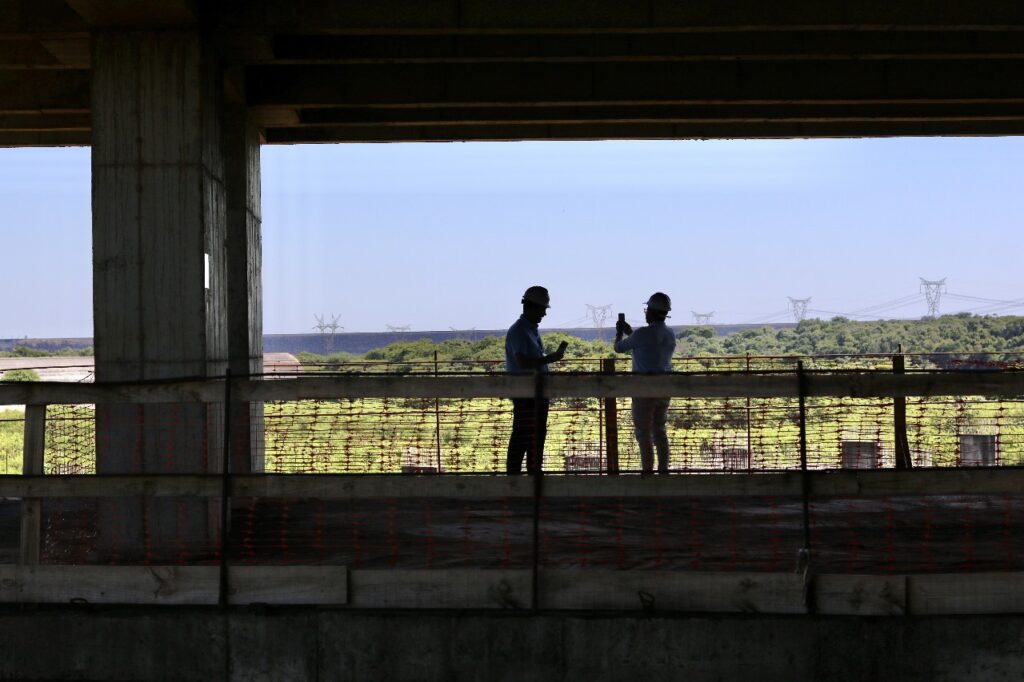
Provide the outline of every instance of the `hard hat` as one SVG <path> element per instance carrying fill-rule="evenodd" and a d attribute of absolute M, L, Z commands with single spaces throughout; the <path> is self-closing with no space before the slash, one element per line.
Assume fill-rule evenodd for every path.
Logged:
<path fill-rule="evenodd" d="M 646 303 L 646 306 L 653 311 L 667 313 L 671 311 L 671 301 L 668 295 L 661 292 L 657 292 L 652 294 Z"/>
<path fill-rule="evenodd" d="M 530 286 L 524 293 L 522 299 L 522 303 L 532 303 L 541 306 L 545 308 L 549 308 L 550 297 L 547 289 L 542 286 Z"/>

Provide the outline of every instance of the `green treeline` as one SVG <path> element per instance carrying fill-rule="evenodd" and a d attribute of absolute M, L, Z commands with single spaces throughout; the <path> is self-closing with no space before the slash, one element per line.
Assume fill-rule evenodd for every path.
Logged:
<path fill-rule="evenodd" d="M 806 320 L 791 328 L 758 327 L 718 337 L 712 327 L 686 327 L 679 333 L 676 354 L 680 356 L 733 355 L 800 355 L 894 353 L 900 347 L 908 353 L 1024 352 L 1024 316 L 984 317 L 965 313 L 932 319 L 860 322 L 838 317 L 831 320 Z M 435 343 L 428 339 L 396 343 L 358 355 L 343 353 L 325 356 L 308 353 L 299 354 L 299 360 L 305 364 L 337 364 L 366 361 L 383 361 L 393 363 L 432 362 L 435 354 L 445 362 L 504 361 L 504 337 L 492 336 L 477 340 L 456 339 Z M 542 333 L 545 345 L 550 353 L 563 340 L 569 342 L 566 358 L 592 358 L 613 356 L 611 341 L 587 341 L 561 333 Z"/>
<path fill-rule="evenodd" d="M 88 347 L 79 349 L 73 348 L 66 348 L 56 351 L 41 349 L 23 345 L 19 345 L 14 347 L 12 351 L 0 351 L 0 357 L 91 357 L 94 353 L 92 347 Z"/>

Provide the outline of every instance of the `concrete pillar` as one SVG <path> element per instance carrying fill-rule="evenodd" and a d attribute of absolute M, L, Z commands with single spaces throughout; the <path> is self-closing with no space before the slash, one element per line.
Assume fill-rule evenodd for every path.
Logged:
<path fill-rule="evenodd" d="M 92 142 L 94 278 L 94 330 L 97 382 L 221 376 L 228 367 L 228 314 L 225 176 L 222 145 L 223 77 L 214 51 L 198 30 L 100 31 L 93 36 L 92 75 Z M 218 405 L 175 404 L 146 406 L 113 406 L 97 410 L 97 471 L 101 473 L 195 473 L 221 470 L 224 415 Z M 148 505 L 125 504 L 101 514 L 101 542 L 127 555 L 164 553 L 168 546 L 199 550 L 208 538 L 213 517 L 205 501 L 162 500 Z"/>
<path fill-rule="evenodd" d="M 263 372 L 261 264 L 262 260 L 261 235 L 260 133 L 247 113 L 242 90 L 244 79 L 240 73 L 231 73 L 227 79 L 222 136 L 224 154 L 227 222 L 228 353 L 231 376 L 258 375 Z M 264 470 L 264 432 L 263 403 L 239 403 L 231 406 L 231 470 L 237 474 Z"/>

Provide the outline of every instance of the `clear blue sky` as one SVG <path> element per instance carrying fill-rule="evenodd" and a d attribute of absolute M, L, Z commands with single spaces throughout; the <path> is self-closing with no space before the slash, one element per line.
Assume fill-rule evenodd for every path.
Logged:
<path fill-rule="evenodd" d="M 813 297 L 810 309 L 847 312 L 918 292 L 918 277 L 947 278 L 950 293 L 996 299 L 1024 299 L 1021 265 L 1024 137 L 857 140 L 709 141 L 343 145 L 264 147 L 263 152 L 263 222 L 265 332 L 303 332 L 313 327 L 315 314 L 338 314 L 347 331 L 377 331 L 392 323 L 417 329 L 504 328 L 516 317 L 521 290 L 538 282 L 552 290 L 552 310 L 543 325 L 584 324 L 585 304 L 609 304 L 636 320 L 649 293 L 661 289 L 674 297 L 674 323 L 690 323 L 690 311 L 715 312 L 715 322 L 749 322 L 787 309 L 787 296 Z M 1 337 L 91 335 L 91 251 L 88 149 L 0 149 L 0 208 L 3 236 Z M 970 309 L 984 304 L 947 297 L 942 311 Z M 885 315 L 916 318 L 925 312 L 922 301 Z"/>

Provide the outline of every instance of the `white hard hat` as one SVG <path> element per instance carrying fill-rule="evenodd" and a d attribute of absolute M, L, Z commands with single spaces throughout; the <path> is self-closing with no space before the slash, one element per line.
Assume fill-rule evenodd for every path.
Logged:
<path fill-rule="evenodd" d="M 652 294 L 646 303 L 646 306 L 653 311 L 667 313 L 671 311 L 671 301 L 668 295 L 661 292 L 657 292 Z"/>
<path fill-rule="evenodd" d="M 541 306 L 545 308 L 549 308 L 550 297 L 547 289 L 542 286 L 530 286 L 524 293 L 522 299 L 522 303 L 532 303 Z"/>

